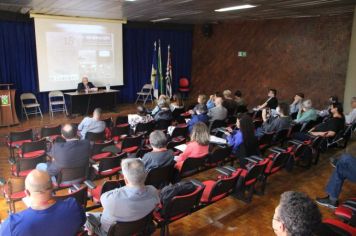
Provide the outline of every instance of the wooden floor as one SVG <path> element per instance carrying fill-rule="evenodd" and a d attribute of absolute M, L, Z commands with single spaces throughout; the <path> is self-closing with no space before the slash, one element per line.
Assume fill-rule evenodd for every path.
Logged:
<path fill-rule="evenodd" d="M 263 236 L 274 235 L 271 225 L 272 218 L 275 208 L 279 201 L 280 194 L 287 190 L 301 191 L 307 193 L 310 197 L 314 199 L 319 196 L 325 196 L 324 189 L 328 179 L 333 169 L 329 163 L 329 157 L 333 156 L 337 156 L 346 151 L 356 156 L 356 143 L 355 136 L 346 150 L 330 150 L 326 153 L 321 155 L 321 160 L 318 165 L 307 170 L 299 167 L 295 168 L 292 173 L 281 171 L 268 179 L 268 185 L 264 196 L 255 196 L 250 204 L 245 203 L 232 197 L 228 197 L 213 204 L 189 216 L 175 222 L 170 225 L 170 235 L 244 235 L 248 236 L 259 235 Z M 61 124 L 67 122 L 79 122 L 82 118 L 69 119 L 61 114 L 57 114 L 53 119 L 46 114 L 43 119 L 36 117 L 24 122 L 17 126 L 9 128 L 0 128 L 0 136 L 3 142 L 6 134 L 11 130 L 20 130 L 31 127 L 37 129 L 46 124 Z M 10 176 L 10 167 L 7 160 L 8 156 L 8 150 L 2 141 L 1 143 L 0 150 L 0 176 L 7 178 Z M 340 196 L 341 200 L 356 196 L 356 185 L 346 181 Z M 105 113 L 104 117 L 114 116 L 128 113 L 134 111 L 135 106 L 131 104 L 127 105 L 123 105 L 118 108 L 119 113 Z M 215 179 L 217 175 L 216 171 L 212 169 L 193 176 L 195 178 L 201 181 L 211 179 Z M 4 220 L 7 216 L 7 206 L 3 198 L 0 198 L 0 218 Z M 332 211 L 324 207 L 319 207 L 324 217 L 333 217 Z M 18 211 L 25 208 L 21 201 L 15 206 Z M 159 230 L 154 234 L 159 236 Z"/>

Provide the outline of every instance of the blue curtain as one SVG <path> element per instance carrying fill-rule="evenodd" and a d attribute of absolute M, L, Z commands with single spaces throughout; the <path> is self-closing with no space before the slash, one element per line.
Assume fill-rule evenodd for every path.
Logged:
<path fill-rule="evenodd" d="M 162 30 L 132 27 L 128 24 L 123 26 L 123 40 L 124 82 L 124 86 L 120 86 L 119 102 L 133 102 L 136 98 L 136 93 L 142 88 L 143 84 L 150 82 L 151 64 L 153 49 L 153 41 L 161 39 L 163 71 L 165 75 L 167 56 L 167 45 L 171 45 L 173 72 L 173 92 L 177 87 L 179 77 L 184 76 L 190 78 L 191 72 L 192 48 L 192 30 Z M 19 95 L 24 92 L 30 92 L 34 93 L 41 104 L 41 107 L 44 112 L 48 111 L 48 93 L 38 93 L 38 80 L 35 37 L 34 22 L 31 20 L 27 22 L 20 22 L 0 21 L 0 83 L 14 83 L 17 90 L 16 102 L 18 114 L 20 115 L 20 104 Z"/>
<path fill-rule="evenodd" d="M 163 73 L 165 78 L 166 69 L 168 45 L 171 45 L 172 60 L 173 76 L 172 83 L 173 91 L 177 90 L 179 77 L 184 76 L 190 77 L 191 73 L 192 55 L 192 30 L 162 30 L 152 29 L 132 28 L 128 25 L 125 25 L 123 29 L 124 77 L 124 85 L 120 89 L 120 101 L 127 102 L 133 102 L 136 98 L 136 93 L 141 89 L 143 85 L 150 82 L 150 78 L 151 72 L 153 47 L 154 41 L 160 39 L 161 45 Z"/>

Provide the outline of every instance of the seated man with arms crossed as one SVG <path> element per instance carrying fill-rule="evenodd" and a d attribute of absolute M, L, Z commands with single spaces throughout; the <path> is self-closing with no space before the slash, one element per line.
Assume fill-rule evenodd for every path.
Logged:
<path fill-rule="evenodd" d="M 301 236 L 312 236 L 318 230 L 321 223 L 321 214 L 317 206 L 306 194 L 292 191 L 288 191 L 281 194 L 279 205 L 276 207 L 272 222 L 272 227 L 274 231 L 277 236 L 292 236 L 296 235 Z"/>
<path fill-rule="evenodd" d="M 104 131 L 106 126 L 104 121 L 101 120 L 101 115 L 102 111 L 100 108 L 96 108 L 93 112 L 93 116 L 92 118 L 88 117 L 85 117 L 78 126 L 78 129 L 80 132 L 81 139 L 85 139 L 85 136 L 87 132 L 98 133 L 100 133 Z"/>
<path fill-rule="evenodd" d="M 55 176 L 64 168 L 74 168 L 79 167 L 88 168 L 89 164 L 89 158 L 91 153 L 91 149 L 89 141 L 85 140 L 78 140 L 75 130 L 71 124 L 65 124 L 62 128 L 61 132 L 63 138 L 67 141 L 63 142 L 55 142 L 52 147 L 48 154 L 52 159 L 52 161 L 47 163 L 41 163 L 37 165 L 37 169 L 42 170 L 48 172 L 50 176 Z"/>
<path fill-rule="evenodd" d="M 47 172 L 36 170 L 32 170 L 25 179 L 25 191 L 30 203 L 29 208 L 18 213 L 10 215 L 8 219 L 1 225 L 0 232 L 1 236 L 19 235 L 34 236 L 49 235 L 53 236 L 72 235 L 76 235 L 84 224 L 86 218 L 83 208 L 79 206 L 75 199 L 71 198 L 61 201 L 54 200 L 52 196 L 52 185 L 50 177 Z"/>
<path fill-rule="evenodd" d="M 122 160 L 121 165 L 126 186 L 106 192 L 102 195 L 100 199 L 103 209 L 103 213 L 89 213 L 88 220 L 86 224 L 90 236 L 94 233 L 99 236 L 106 235 L 111 225 L 118 221 L 123 222 L 130 222 L 138 220 L 150 214 L 160 201 L 157 189 L 152 186 L 145 186 L 146 173 L 143 162 L 139 159 L 135 158 L 127 158 Z"/>
<path fill-rule="evenodd" d="M 171 150 L 167 150 L 167 138 L 165 134 L 160 130 L 156 130 L 151 133 L 149 137 L 150 145 L 152 146 L 153 150 L 152 152 L 147 153 L 143 156 L 142 160 L 145 166 L 145 169 L 148 171 L 152 169 L 172 165 L 176 162 L 174 160 L 173 151 Z"/>

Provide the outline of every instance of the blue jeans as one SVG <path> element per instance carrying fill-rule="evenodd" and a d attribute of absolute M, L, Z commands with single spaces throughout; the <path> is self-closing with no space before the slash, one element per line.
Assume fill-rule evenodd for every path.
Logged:
<path fill-rule="evenodd" d="M 343 154 L 337 163 L 336 168 L 332 174 L 326 187 L 326 191 L 329 195 L 330 198 L 334 200 L 338 199 L 338 197 L 340 193 L 345 179 L 347 179 L 353 182 L 356 182 L 356 158 L 351 156 L 350 154 Z"/>

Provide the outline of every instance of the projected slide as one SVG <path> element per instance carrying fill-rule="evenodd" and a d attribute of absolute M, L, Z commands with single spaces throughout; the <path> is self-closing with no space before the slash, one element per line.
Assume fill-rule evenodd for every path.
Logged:
<path fill-rule="evenodd" d="M 122 25 L 117 23 L 69 22 L 43 18 L 35 19 L 37 52 L 38 62 L 40 91 L 75 89 L 83 76 L 87 76 L 96 86 L 115 85 L 123 85 L 122 52 Z"/>

